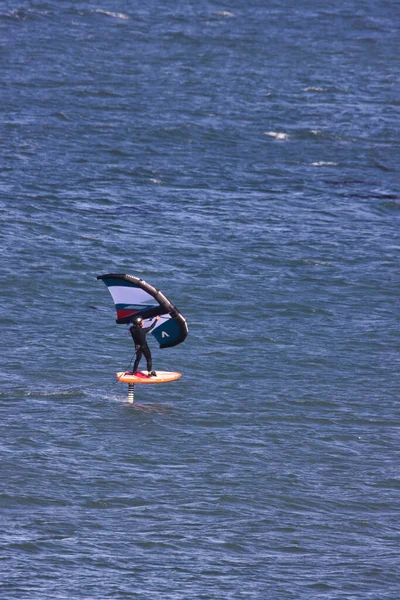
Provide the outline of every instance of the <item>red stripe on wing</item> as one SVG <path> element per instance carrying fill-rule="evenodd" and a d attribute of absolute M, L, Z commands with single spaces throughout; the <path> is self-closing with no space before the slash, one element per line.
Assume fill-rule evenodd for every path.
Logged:
<path fill-rule="evenodd" d="M 118 319 L 127 317 L 133 315 L 139 311 L 135 310 L 129 309 L 131 310 L 122 309 L 124 310 L 117 310 L 117 317 Z"/>

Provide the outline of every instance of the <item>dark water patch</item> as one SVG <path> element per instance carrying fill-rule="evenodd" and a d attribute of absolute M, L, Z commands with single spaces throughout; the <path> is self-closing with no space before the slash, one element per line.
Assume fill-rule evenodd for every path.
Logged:
<path fill-rule="evenodd" d="M 384 172 L 389 173 L 387 172 L 392 172 L 393 170 L 392 168 L 385 165 L 379 163 L 375 163 L 375 167 L 379 169 Z"/>
<path fill-rule="evenodd" d="M 108 498 L 103 500 L 97 499 L 92 499 L 88 500 L 85 504 L 86 507 L 92 509 L 114 509 L 119 507 L 123 508 L 138 507 L 144 507 L 148 505 L 148 502 L 143 499 L 136 498 Z"/>
<path fill-rule="evenodd" d="M 397 196 L 393 196 L 391 201 L 390 199 L 384 201 L 379 204 L 378 208 L 378 212 L 381 213 L 396 216 L 399 214 L 400 208 L 400 202 L 396 201 Z"/>
<path fill-rule="evenodd" d="M 0 496 L 0 504 L 4 510 L 12 510 L 22 508 L 34 510 L 39 507 L 50 507 L 54 506 L 63 507 L 70 506 L 71 502 L 66 499 L 56 499 L 43 496 L 15 496 L 3 493 Z"/>
<path fill-rule="evenodd" d="M 152 404 L 143 404 L 145 403 L 135 401 L 132 405 L 126 404 L 126 406 L 131 410 L 143 413 L 162 415 L 170 415 L 178 409 L 175 406 L 166 404 L 160 404 L 156 403 Z"/>

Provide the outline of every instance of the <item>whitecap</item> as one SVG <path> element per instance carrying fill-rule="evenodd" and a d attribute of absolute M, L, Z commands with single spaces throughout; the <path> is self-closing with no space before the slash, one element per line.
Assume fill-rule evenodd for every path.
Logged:
<path fill-rule="evenodd" d="M 272 137 L 278 140 L 287 140 L 289 137 L 289 135 L 285 133 L 281 132 L 277 132 L 269 131 L 270 132 L 265 132 L 265 135 Z"/>
<path fill-rule="evenodd" d="M 317 92 L 323 92 L 328 91 L 325 88 L 313 86 L 309 86 L 309 87 L 304 88 L 304 91 Z"/>
<path fill-rule="evenodd" d="M 317 161 L 319 162 L 315 162 L 311 163 L 311 166 L 338 166 L 338 163 L 330 161 Z"/>
<path fill-rule="evenodd" d="M 223 10 L 215 13 L 218 17 L 219 16 L 227 18 L 231 18 L 234 17 L 234 14 L 228 11 Z"/>
<path fill-rule="evenodd" d="M 100 14 L 114 18 L 122 19 L 124 20 L 128 20 L 129 18 L 130 17 L 123 13 L 117 13 L 100 9 L 96 9 L 95 12 L 99 14 Z"/>
<path fill-rule="evenodd" d="M 19 20 L 24 20 L 31 16 L 39 15 L 43 16 L 47 16 L 49 13 L 49 11 L 43 11 L 31 9 L 16 9 L 12 11 L 5 13 L 0 13 L 0 18 L 7 18 Z"/>
<path fill-rule="evenodd" d="M 9 18 L 23 20 L 27 18 L 27 12 L 21 9 L 17 9 L 7 13 L 0 13 L 0 17 L 4 17 Z"/>

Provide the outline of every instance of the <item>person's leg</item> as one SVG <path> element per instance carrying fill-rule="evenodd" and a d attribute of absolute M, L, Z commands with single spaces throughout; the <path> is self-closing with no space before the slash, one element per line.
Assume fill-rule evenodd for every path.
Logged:
<path fill-rule="evenodd" d="M 143 355 L 145 356 L 147 363 L 147 369 L 149 374 L 151 373 L 152 369 L 152 359 L 150 350 L 147 346 L 147 348 L 143 348 Z"/>
<path fill-rule="evenodd" d="M 136 357 L 133 368 L 133 373 L 137 372 L 139 363 L 141 359 L 142 355 L 142 351 L 139 347 L 136 351 Z"/>

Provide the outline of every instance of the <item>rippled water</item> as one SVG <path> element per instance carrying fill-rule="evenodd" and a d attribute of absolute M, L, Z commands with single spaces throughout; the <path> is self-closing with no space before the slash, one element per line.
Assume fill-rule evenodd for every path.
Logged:
<path fill-rule="evenodd" d="M 269 3 L 235 0 L 228 6 L 209 2 L 93 2 L 7 0 L 0 8 L 1 61 L 0 190 L 2 284 L 0 401 L 1 419 L 1 597 L 10 600 L 208 599 L 295 600 L 396 600 L 399 596 L 399 325 L 398 26 L 400 6 L 394 1 Z M 125 326 L 116 326 L 111 298 L 96 274 L 125 271 L 142 277 L 170 296 L 188 320 L 190 335 L 182 346 L 161 351 L 152 343 L 154 368 L 182 371 L 184 377 L 169 385 L 139 387 L 134 406 L 127 404 L 127 387 L 115 382 L 114 371 L 127 368 L 134 350 Z"/>

